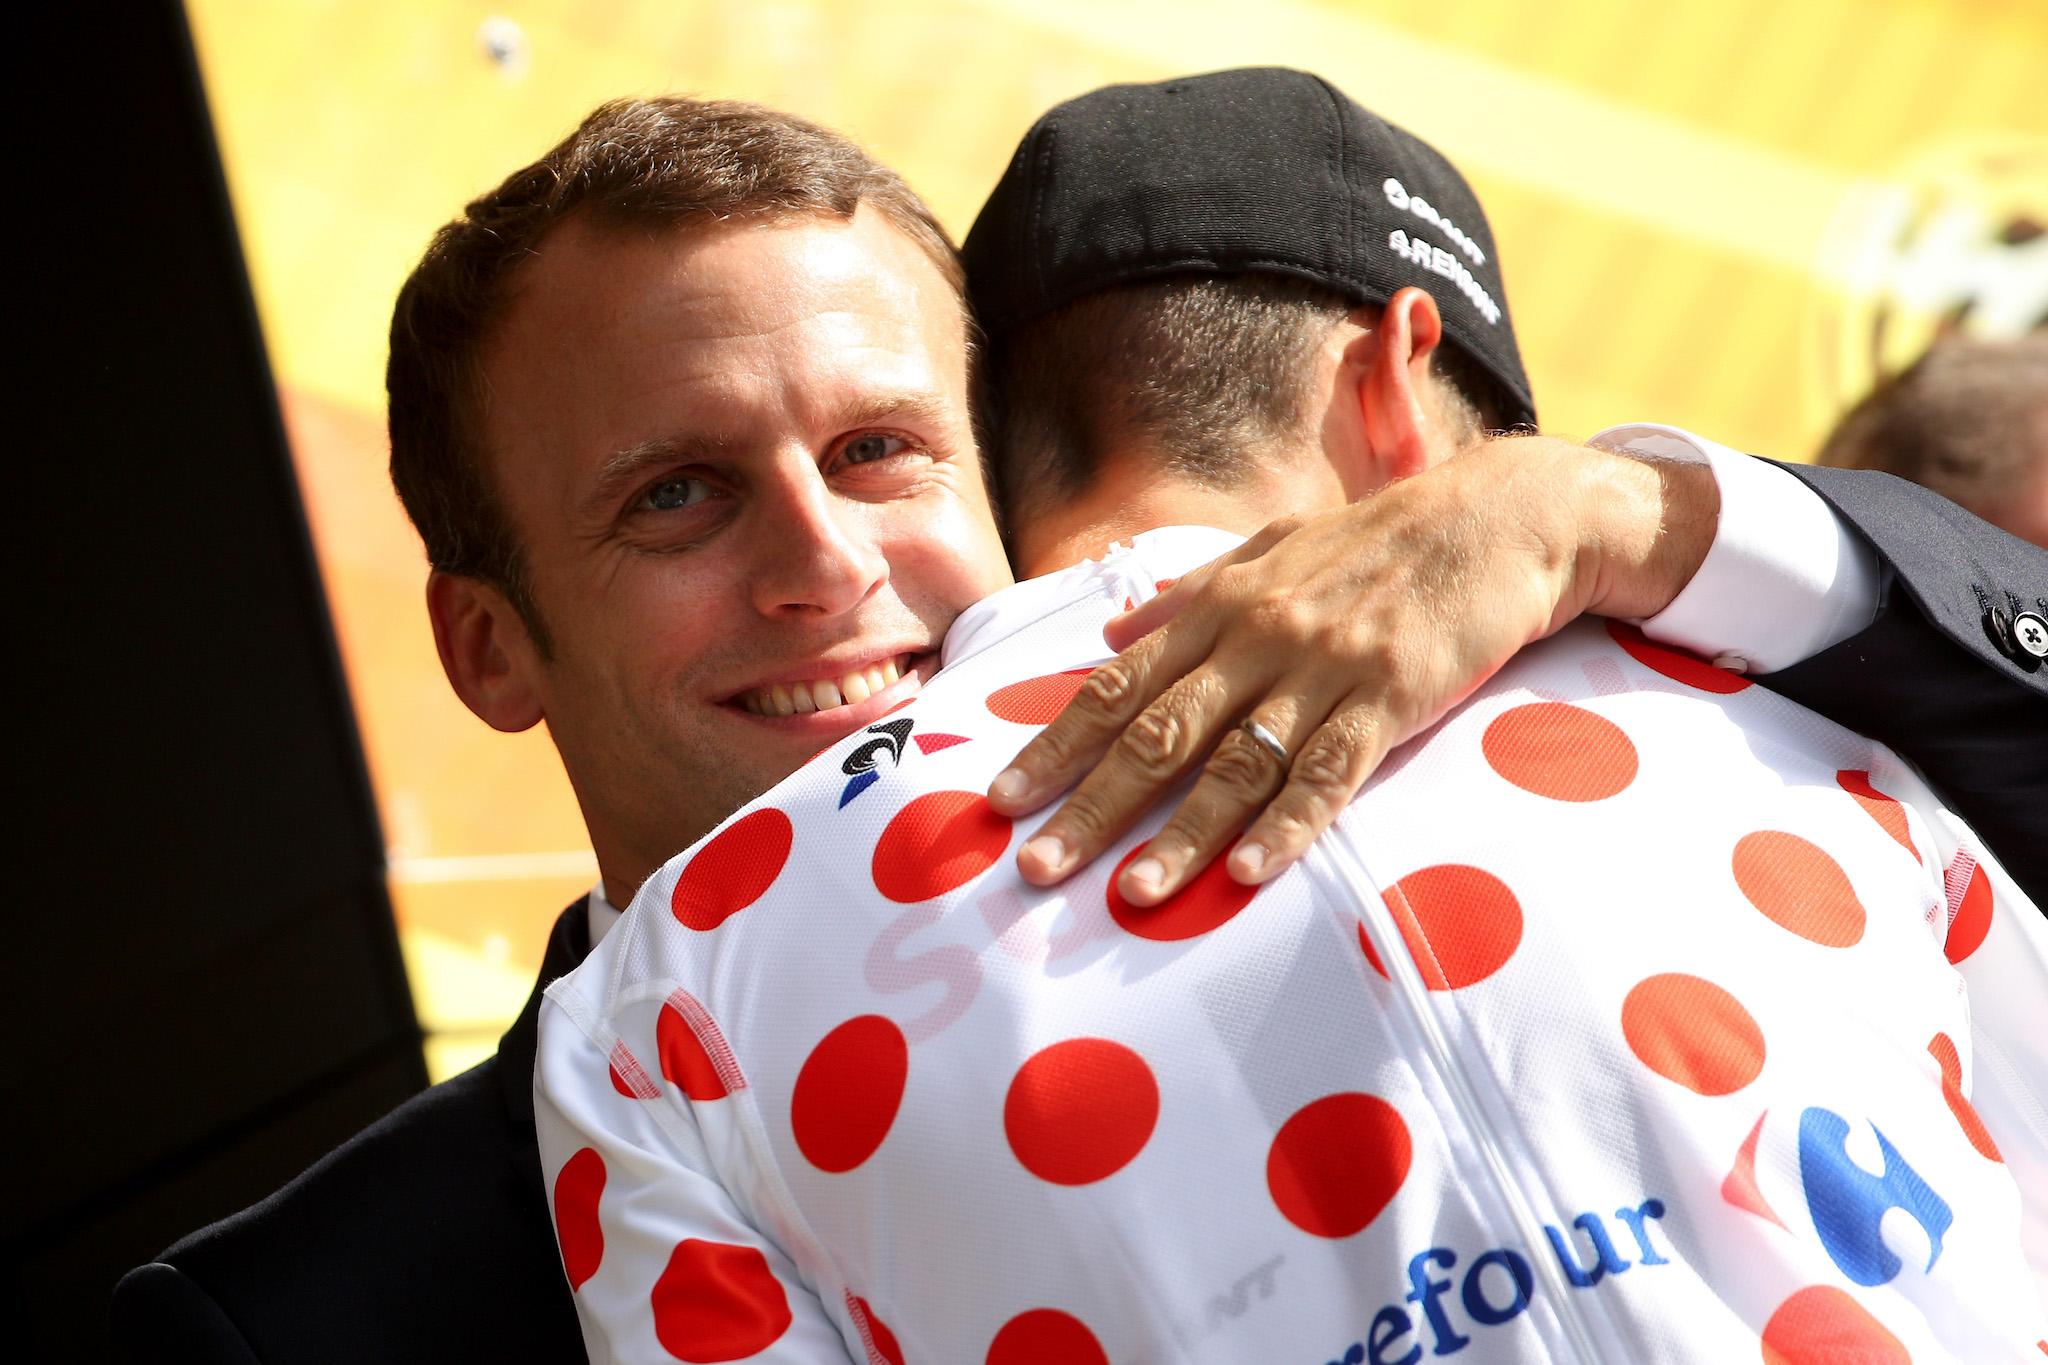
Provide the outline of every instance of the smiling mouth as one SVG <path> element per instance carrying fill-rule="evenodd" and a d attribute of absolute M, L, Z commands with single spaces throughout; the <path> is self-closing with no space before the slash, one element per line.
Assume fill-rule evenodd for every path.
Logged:
<path fill-rule="evenodd" d="M 915 653 L 905 653 L 835 677 L 789 683 L 779 683 L 740 694 L 733 702 L 754 715 L 785 716 L 826 711 L 857 704 L 895 683 L 914 667 Z"/>

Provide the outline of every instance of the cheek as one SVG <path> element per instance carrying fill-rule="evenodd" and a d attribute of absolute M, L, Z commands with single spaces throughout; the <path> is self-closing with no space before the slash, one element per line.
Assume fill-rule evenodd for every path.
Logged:
<path fill-rule="evenodd" d="M 993 521 L 986 509 L 956 502 L 895 538 L 887 553 L 899 591 L 907 598 L 919 597 L 957 612 L 1014 581 Z"/>

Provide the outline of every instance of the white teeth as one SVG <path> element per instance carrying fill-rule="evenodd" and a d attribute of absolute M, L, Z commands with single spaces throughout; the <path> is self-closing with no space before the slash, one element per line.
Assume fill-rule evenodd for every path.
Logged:
<path fill-rule="evenodd" d="M 909 656 L 888 659 L 834 679 L 778 684 L 746 694 L 739 702 L 750 713 L 766 716 L 785 716 L 823 711 L 864 701 L 901 680 L 908 671 Z"/>

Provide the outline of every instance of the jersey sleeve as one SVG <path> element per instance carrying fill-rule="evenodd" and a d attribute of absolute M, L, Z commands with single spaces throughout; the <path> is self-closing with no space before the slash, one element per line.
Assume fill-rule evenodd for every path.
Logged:
<path fill-rule="evenodd" d="M 777 1365 L 843 1365 L 852 1358 L 837 1326 L 789 1257 L 756 1227 L 718 1177 L 685 1100 L 671 1098 L 628 1057 L 622 1070 L 606 1042 L 595 1038 L 552 997 L 541 1008 L 534 1091 L 540 1160 L 564 1268 L 593 1365 L 610 1362 L 743 1361 Z"/>
<path fill-rule="evenodd" d="M 2048 1287 L 2048 920 L 1959 817 L 1943 809 L 1935 813 L 1938 841 L 1951 850 L 1945 868 L 1947 916 L 1942 949 L 1967 986 L 1974 1073 L 1965 1078 L 1948 1058 L 1940 1058 L 1944 1090 L 1974 1112 L 2020 1188 L 2022 1208 L 2022 1244 L 2036 1281 Z"/>

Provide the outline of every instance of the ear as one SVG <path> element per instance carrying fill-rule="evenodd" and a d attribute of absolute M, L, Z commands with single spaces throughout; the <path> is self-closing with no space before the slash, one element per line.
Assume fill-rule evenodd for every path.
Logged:
<path fill-rule="evenodd" d="M 1433 296 L 1417 287 L 1403 287 L 1388 302 L 1371 332 L 1358 338 L 1359 394 L 1362 420 L 1381 484 L 1418 473 L 1429 466 L 1438 445 L 1438 422 L 1428 398 L 1430 357 L 1442 340 L 1442 320 Z"/>
<path fill-rule="evenodd" d="M 541 659 L 523 619 L 502 592 L 477 578 L 434 571 L 427 582 L 427 607 L 441 664 L 452 687 L 469 709 L 493 728 L 508 733 L 527 730 L 545 717 L 536 681 Z"/>

